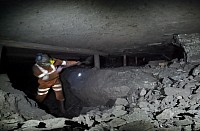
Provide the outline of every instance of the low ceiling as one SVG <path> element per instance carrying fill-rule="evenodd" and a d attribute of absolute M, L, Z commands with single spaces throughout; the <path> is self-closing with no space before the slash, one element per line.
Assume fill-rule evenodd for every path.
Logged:
<path fill-rule="evenodd" d="M 13 44 L 11 45 L 17 45 L 23 42 L 27 48 L 31 48 L 35 49 L 35 44 L 40 47 L 46 48 L 46 46 L 50 46 L 56 49 L 65 48 L 75 48 L 99 51 L 106 53 L 115 53 L 123 52 L 126 50 L 140 50 L 153 44 L 154 43 L 158 43 L 171 39 L 173 34 L 188 33 L 196 33 L 200 32 L 200 2 L 197 0 L 124 0 L 48 0 L 0 0 L 0 40 L 12 40 Z M 53 48 L 49 48 L 50 51 Z"/>

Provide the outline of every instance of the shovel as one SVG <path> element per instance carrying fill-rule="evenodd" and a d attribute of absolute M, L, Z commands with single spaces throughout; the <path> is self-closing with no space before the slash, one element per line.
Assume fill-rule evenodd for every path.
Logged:
<path fill-rule="evenodd" d="M 84 61 L 80 61 L 76 64 L 68 66 L 60 66 L 57 68 L 61 68 L 57 70 L 61 70 L 60 69 L 62 70 L 63 69 L 77 65 L 78 65 L 78 66 L 83 64 L 88 65 L 92 64 L 93 62 L 93 56 L 91 56 L 87 57 Z"/>

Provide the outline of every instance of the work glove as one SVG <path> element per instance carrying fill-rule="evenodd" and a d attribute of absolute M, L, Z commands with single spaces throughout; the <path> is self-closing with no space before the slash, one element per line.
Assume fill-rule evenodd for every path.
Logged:
<path fill-rule="evenodd" d="M 59 66 L 56 70 L 57 73 L 60 73 L 64 67 L 65 66 Z"/>

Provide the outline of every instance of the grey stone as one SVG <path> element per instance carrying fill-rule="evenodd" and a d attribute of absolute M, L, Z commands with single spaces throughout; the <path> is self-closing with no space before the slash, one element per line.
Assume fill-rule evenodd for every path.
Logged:
<path fill-rule="evenodd" d="M 86 121 L 84 116 L 82 115 L 81 115 L 77 117 L 73 117 L 72 120 L 73 121 L 75 121 L 79 123 L 79 124 L 84 123 L 82 124 L 86 124 Z"/>
<path fill-rule="evenodd" d="M 189 104 L 191 107 L 196 105 L 197 104 L 196 100 L 192 99 L 189 101 Z M 192 95 L 192 97 L 193 97 L 193 96 Z"/>
<path fill-rule="evenodd" d="M 95 121 L 100 122 L 102 122 L 102 120 L 101 116 L 96 114 L 95 117 Z"/>
<path fill-rule="evenodd" d="M 124 125 L 119 128 L 119 131 L 155 131 L 154 125 L 150 122 L 146 121 L 136 121 L 134 122 L 128 123 Z"/>
<path fill-rule="evenodd" d="M 173 103 L 174 99 L 174 97 L 173 96 L 167 96 L 162 100 L 162 104 L 170 105 L 169 104 L 171 105 Z"/>
<path fill-rule="evenodd" d="M 26 120 L 22 126 L 23 129 L 27 128 L 25 129 L 29 128 L 36 127 L 39 125 L 40 121 L 38 120 L 28 120 L 27 122 Z"/>
<path fill-rule="evenodd" d="M 116 102 L 115 100 L 115 105 L 118 105 L 116 106 L 120 105 L 127 106 L 128 105 L 128 101 L 124 98 L 117 98 Z"/>
<path fill-rule="evenodd" d="M 89 128 L 90 127 L 93 125 L 94 121 L 94 120 L 91 119 L 88 113 L 86 116 L 85 114 L 85 121 Z"/>
<path fill-rule="evenodd" d="M 147 102 L 139 102 L 138 105 L 140 108 L 148 108 L 149 103 Z"/>
<path fill-rule="evenodd" d="M 187 100 L 188 98 L 189 95 L 190 97 L 190 89 L 183 89 L 177 88 L 167 87 L 169 88 L 164 88 L 164 91 L 166 95 L 171 96 L 173 96 L 171 95 L 178 97 L 176 96 L 180 96 L 185 97 L 183 98 Z"/>
<path fill-rule="evenodd" d="M 147 92 L 143 87 L 140 93 L 140 95 L 141 97 L 145 95 Z"/>
<path fill-rule="evenodd" d="M 182 128 L 180 127 L 172 127 L 170 128 L 159 128 L 155 130 L 157 131 L 182 131 Z"/>
<path fill-rule="evenodd" d="M 199 96 L 200 93 L 196 94 L 193 94 L 191 97 L 191 102 L 194 103 L 198 103 L 200 100 L 200 94 Z"/>
<path fill-rule="evenodd" d="M 118 117 L 126 114 L 128 112 L 124 110 L 126 108 L 123 106 L 115 106 L 112 113 L 115 117 Z"/>
<path fill-rule="evenodd" d="M 200 122 L 195 122 L 194 127 L 195 131 L 196 131 L 200 130 Z"/>
<path fill-rule="evenodd" d="M 174 114 L 171 109 L 165 109 L 162 113 L 156 116 L 157 119 L 171 119 L 174 115 Z"/>
<path fill-rule="evenodd" d="M 111 116 L 112 113 L 103 113 L 102 116 L 102 121 L 109 121 L 115 118 L 116 117 Z"/>
<path fill-rule="evenodd" d="M 69 119 L 63 118 L 52 118 L 54 119 L 42 120 L 43 121 L 35 120 L 31 120 L 25 121 L 21 128 L 23 129 L 21 130 L 27 130 L 25 131 L 34 130 L 49 130 L 54 129 L 61 128 L 65 126 L 66 126 L 65 123 L 66 120 L 70 120 Z M 45 128 L 37 128 L 37 127 L 41 121 L 43 123 L 45 124 Z"/>
<path fill-rule="evenodd" d="M 200 104 L 193 104 L 195 105 L 190 105 L 190 110 L 194 110 L 199 107 L 200 107 Z"/>
<path fill-rule="evenodd" d="M 182 107 L 184 109 L 188 107 L 190 107 L 190 105 L 188 104 L 189 103 L 184 100 L 184 99 L 180 99 L 179 102 L 178 107 L 181 108 Z"/>
<path fill-rule="evenodd" d="M 153 99 L 152 93 L 152 90 L 149 90 L 145 96 L 145 98 L 148 102 L 149 101 Z"/>
<path fill-rule="evenodd" d="M 127 114 L 121 117 L 123 119 L 127 121 L 127 122 L 140 121 L 141 120 L 150 121 L 150 119 L 145 111 L 143 111 L 139 109 L 135 109 L 135 111 L 129 114 Z"/>
<path fill-rule="evenodd" d="M 180 109 L 177 107 L 175 107 L 171 109 L 174 115 L 172 116 L 179 117 L 177 116 L 181 113 L 186 113 L 186 110 L 184 109 Z"/>
<path fill-rule="evenodd" d="M 195 76 L 199 75 L 200 71 L 200 66 L 199 65 L 193 69 L 192 74 L 194 76 Z"/>
<path fill-rule="evenodd" d="M 89 129 L 89 131 L 104 131 L 104 128 L 100 125 L 95 125 L 95 126 Z"/>
<path fill-rule="evenodd" d="M 177 100 L 178 98 L 179 100 L 184 98 L 181 96 L 177 96 Z"/>
<path fill-rule="evenodd" d="M 162 81 L 163 84 L 167 85 L 171 85 L 173 83 L 169 78 L 165 77 L 164 77 Z"/>
<path fill-rule="evenodd" d="M 168 67 L 172 68 L 176 68 L 176 69 L 180 68 L 180 63 L 174 62 Z"/>
<path fill-rule="evenodd" d="M 192 120 L 186 119 L 184 120 L 175 120 L 174 123 L 175 124 L 178 126 L 185 126 L 193 124 Z"/>
<path fill-rule="evenodd" d="M 185 84 L 185 88 L 190 88 L 188 89 L 195 88 L 196 88 L 196 82 L 193 82 Z"/>
<path fill-rule="evenodd" d="M 124 119 L 119 118 L 115 118 L 109 122 L 108 125 L 110 125 L 112 127 L 119 127 L 127 123 L 126 122 Z"/>
<path fill-rule="evenodd" d="M 199 113 L 199 111 L 197 110 L 193 110 L 191 109 L 186 112 L 194 115 Z"/>
<path fill-rule="evenodd" d="M 189 125 L 184 127 L 184 131 L 191 131 L 192 129 L 192 127 L 193 126 Z"/>

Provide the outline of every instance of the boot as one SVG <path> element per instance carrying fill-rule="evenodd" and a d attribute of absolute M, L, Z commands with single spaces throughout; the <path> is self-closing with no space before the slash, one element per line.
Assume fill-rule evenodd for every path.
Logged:
<path fill-rule="evenodd" d="M 59 102 L 60 106 L 61 107 L 59 107 L 62 114 L 65 114 L 65 110 L 64 101 L 61 101 Z"/>

